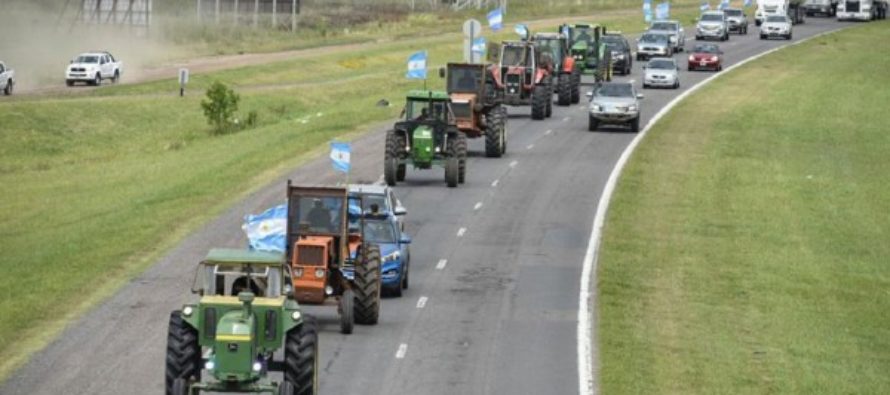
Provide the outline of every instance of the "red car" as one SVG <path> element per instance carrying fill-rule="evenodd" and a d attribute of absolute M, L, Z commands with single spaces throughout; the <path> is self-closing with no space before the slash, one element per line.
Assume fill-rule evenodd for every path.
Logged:
<path fill-rule="evenodd" d="M 688 71 L 703 69 L 718 71 L 722 70 L 722 57 L 723 53 L 717 44 L 707 43 L 696 44 L 688 59 Z"/>

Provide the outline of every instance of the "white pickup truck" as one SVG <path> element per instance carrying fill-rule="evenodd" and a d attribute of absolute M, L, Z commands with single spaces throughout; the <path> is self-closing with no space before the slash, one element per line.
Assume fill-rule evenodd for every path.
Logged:
<path fill-rule="evenodd" d="M 67 85 L 72 86 L 77 82 L 83 82 L 96 86 L 101 85 L 103 79 L 109 79 L 115 84 L 121 76 L 123 70 L 123 66 L 122 62 L 116 60 L 110 53 L 102 51 L 96 52 L 90 52 L 81 54 L 71 61 L 66 70 L 65 76 Z"/>
<path fill-rule="evenodd" d="M 8 96 L 12 94 L 14 89 L 15 81 L 15 74 L 14 70 L 7 68 L 4 62 L 0 61 L 0 90 L 4 94 Z"/>

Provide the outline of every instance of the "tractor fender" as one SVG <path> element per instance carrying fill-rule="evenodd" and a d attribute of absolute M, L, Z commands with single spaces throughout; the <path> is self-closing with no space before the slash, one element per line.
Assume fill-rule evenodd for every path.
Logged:
<path fill-rule="evenodd" d="M 565 73 L 571 73 L 574 71 L 575 63 L 575 59 L 572 57 L 566 57 L 563 63 L 563 70 L 561 70 Z"/>
<path fill-rule="evenodd" d="M 501 75 L 501 69 L 498 67 L 492 66 L 489 70 L 497 88 L 502 88 L 504 87 Z"/>
<path fill-rule="evenodd" d="M 545 69 L 538 69 L 536 70 L 535 79 L 535 83 L 536 85 L 545 82 L 546 78 L 548 77 L 550 73 Z"/>

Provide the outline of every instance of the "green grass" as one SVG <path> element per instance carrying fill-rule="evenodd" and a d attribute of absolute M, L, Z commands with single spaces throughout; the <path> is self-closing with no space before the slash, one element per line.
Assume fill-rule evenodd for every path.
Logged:
<path fill-rule="evenodd" d="M 414 51 L 428 48 L 433 66 L 460 58 L 460 42 L 454 34 L 368 45 L 357 51 L 322 53 L 301 59 L 192 76 L 187 97 L 180 98 L 175 80 L 115 86 L 58 97 L 44 94 L 12 97 L 0 101 L 0 186 L 0 252 L 0 272 L 0 375 L 1 379 L 60 332 L 64 326 L 147 267 L 185 235 L 234 202 L 294 166 L 324 151 L 329 139 L 350 138 L 365 125 L 395 118 L 400 109 L 404 91 L 422 86 L 420 82 L 404 80 L 406 58 Z M 214 79 L 229 83 L 242 95 L 240 117 L 255 109 L 259 115 L 259 127 L 230 135 L 211 137 L 199 105 L 204 90 Z M 632 31 L 642 28 L 639 14 L 615 14 L 606 21 L 611 28 Z M 374 105 L 382 97 L 394 105 L 383 109 Z M 431 71 L 430 87 L 441 87 L 442 83 Z M 555 31 L 555 26 L 537 23 L 532 27 Z M 509 31 L 489 39 L 515 38 Z M 46 311 L 55 311 L 49 320 Z"/>
<path fill-rule="evenodd" d="M 866 24 L 770 55 L 724 76 L 684 101 L 652 129 L 624 171 L 608 215 L 598 275 L 598 336 L 600 344 L 600 386 L 605 394 L 886 394 L 890 389 L 890 228 L 890 139 L 885 108 L 890 99 L 890 56 L 875 56 L 890 49 L 888 23 Z"/>

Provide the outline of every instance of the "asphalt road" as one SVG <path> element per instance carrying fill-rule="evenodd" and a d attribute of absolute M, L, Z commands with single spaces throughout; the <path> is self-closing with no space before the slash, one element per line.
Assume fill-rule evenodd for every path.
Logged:
<path fill-rule="evenodd" d="M 598 132 L 587 132 L 586 99 L 581 104 L 566 108 L 555 106 L 551 120 L 531 121 L 528 108 L 510 108 L 508 155 L 499 159 L 482 158 L 483 141 L 471 140 L 467 183 L 456 189 L 445 188 L 442 170 L 408 172 L 407 181 L 396 190 L 409 212 L 406 228 L 413 237 L 411 287 L 402 298 L 385 300 L 378 326 L 357 326 L 354 335 L 340 335 L 335 308 L 306 308 L 321 320 L 321 394 L 570 394 L 578 392 L 576 331 L 580 272 L 598 199 L 614 163 L 634 135 L 623 129 L 604 129 Z M 336 183 L 339 179 L 323 156 L 250 196 L 189 237 L 148 270 L 74 324 L 0 387 L 1 394 L 163 394 L 164 353 L 168 313 L 193 297 L 189 293 L 194 267 L 209 248 L 246 245 L 240 227 L 244 214 L 257 213 L 284 200 L 285 179 L 312 184 Z M 383 132 L 376 130 L 353 142 L 354 180 L 376 181 L 382 173 Z M 674 55 L 682 65 L 680 90 L 645 90 L 642 124 L 681 91 L 712 74 L 708 72 L 685 72 L 685 53 Z M 781 45 L 785 41 L 759 41 L 753 24 L 750 33 L 721 44 L 727 65 Z M 806 25 L 795 26 L 795 41 L 845 25 L 829 19 L 808 18 Z M 640 89 L 641 62 L 634 62 L 633 75 L 616 79 L 633 79 Z"/>

